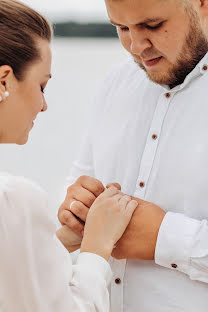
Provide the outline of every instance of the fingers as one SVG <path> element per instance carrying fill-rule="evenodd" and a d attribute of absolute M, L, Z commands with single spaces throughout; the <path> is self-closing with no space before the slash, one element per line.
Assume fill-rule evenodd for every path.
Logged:
<path fill-rule="evenodd" d="M 77 201 L 73 200 L 72 201 L 69 208 L 70 208 L 70 212 L 74 203 L 75 204 Z"/>
<path fill-rule="evenodd" d="M 66 248 L 77 245 L 81 244 L 82 238 L 79 236 L 69 228 L 65 225 L 59 229 L 57 230 L 56 235 L 58 238 Z"/>
<path fill-rule="evenodd" d="M 75 252 L 77 250 L 81 248 L 81 244 L 77 245 L 76 245 L 68 247 L 67 249 L 69 253 Z"/>
<path fill-rule="evenodd" d="M 127 205 L 126 207 L 126 211 L 129 216 L 132 216 L 135 210 L 138 206 L 138 202 L 135 200 L 130 200 Z"/>
<path fill-rule="evenodd" d="M 86 221 L 87 215 L 89 211 L 89 208 L 85 206 L 82 202 L 73 200 L 70 205 L 70 211 L 78 217 L 83 221 Z"/>
<path fill-rule="evenodd" d="M 100 196 L 100 198 L 108 198 L 118 194 L 119 192 L 119 190 L 114 186 L 109 187 L 111 188 L 105 189 L 105 190 Z"/>
<path fill-rule="evenodd" d="M 81 186 L 90 192 L 94 194 L 95 197 L 98 197 L 105 189 L 103 185 L 99 180 L 92 177 L 86 176 L 81 176 L 77 181 L 76 183 L 80 184 Z"/>
<path fill-rule="evenodd" d="M 117 194 L 113 196 L 113 198 L 114 200 L 119 202 L 122 198 L 124 196 L 121 194 Z"/>
<path fill-rule="evenodd" d="M 107 184 L 106 188 L 111 188 L 109 187 L 114 186 L 119 190 L 121 190 L 121 185 L 118 183 L 111 183 Z"/>
<path fill-rule="evenodd" d="M 71 202 L 74 200 L 82 202 L 83 204 L 89 208 L 90 208 L 94 201 L 95 201 L 96 197 L 95 195 L 86 189 L 82 187 L 78 186 L 77 187 L 75 183 L 74 185 L 70 186 L 67 191 L 67 195 L 65 201 L 65 205 L 69 210 Z"/>
<path fill-rule="evenodd" d="M 84 236 L 82 234 L 84 227 L 80 222 L 85 221 L 90 208 L 98 196 L 104 191 L 104 187 L 102 183 L 98 180 L 94 178 L 87 176 L 80 176 L 75 183 L 70 186 L 67 190 L 67 194 L 64 202 L 59 209 L 58 214 L 59 221 L 62 225 L 66 225 L 76 233 L 80 236 Z"/>
<path fill-rule="evenodd" d="M 124 197 L 123 195 L 119 201 L 119 205 L 122 207 L 120 208 L 126 209 L 128 204 L 131 200 L 131 197 L 127 195 L 124 195 Z"/>
<path fill-rule="evenodd" d="M 67 210 L 68 209 L 64 209 L 59 212 L 59 216 L 58 216 L 60 221 L 62 225 L 66 225 L 81 237 L 82 237 L 82 232 L 84 231 L 84 227 L 76 218 L 71 211 Z"/>

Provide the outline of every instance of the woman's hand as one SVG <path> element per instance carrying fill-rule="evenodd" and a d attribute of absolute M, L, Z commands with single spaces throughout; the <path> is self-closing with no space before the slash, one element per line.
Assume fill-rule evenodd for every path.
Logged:
<path fill-rule="evenodd" d="M 133 200 L 128 196 L 121 193 L 116 187 L 112 186 L 104 191 L 95 201 L 91 207 L 88 214 L 85 226 L 84 237 L 81 246 L 81 252 L 89 252 L 97 254 L 108 260 L 112 252 L 113 248 L 116 243 L 121 237 L 125 231 L 138 204 L 137 201 Z"/>

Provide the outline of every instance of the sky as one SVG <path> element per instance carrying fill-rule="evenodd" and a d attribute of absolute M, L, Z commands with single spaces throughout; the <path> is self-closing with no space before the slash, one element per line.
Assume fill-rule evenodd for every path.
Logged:
<path fill-rule="evenodd" d="M 67 20 L 71 19 L 81 21 L 85 20 L 86 21 L 107 21 L 107 15 L 104 0 L 23 0 L 21 1 L 31 6 L 45 15 L 50 19 L 54 21 Z"/>

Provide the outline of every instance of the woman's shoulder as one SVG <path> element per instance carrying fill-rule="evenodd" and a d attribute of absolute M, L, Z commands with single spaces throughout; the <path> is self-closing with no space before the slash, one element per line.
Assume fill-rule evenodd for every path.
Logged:
<path fill-rule="evenodd" d="M 5 196 L 11 199 L 14 199 L 20 201 L 22 200 L 27 201 L 29 200 L 31 203 L 32 199 L 34 201 L 42 199 L 45 200 L 47 199 L 47 195 L 46 193 L 37 183 L 22 176 L 18 176 L 12 175 L 8 173 L 2 172 L 0 172 L 0 197 Z"/>
<path fill-rule="evenodd" d="M 1 223 L 7 225 L 6 228 L 10 228 L 16 224 L 22 224 L 22 226 L 26 226 L 26 224 L 34 224 L 38 225 L 45 224 L 54 232 L 55 231 L 54 220 L 54 216 L 51 216 L 51 211 L 49 210 L 47 193 L 36 183 L 24 177 L 20 176 L 15 176 L 10 174 L 4 173 L 0 173 L 0 201 L 1 219 Z"/>

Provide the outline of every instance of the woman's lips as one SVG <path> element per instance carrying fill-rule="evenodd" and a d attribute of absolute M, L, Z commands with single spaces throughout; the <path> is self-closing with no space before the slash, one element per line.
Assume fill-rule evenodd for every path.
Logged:
<path fill-rule="evenodd" d="M 34 125 L 35 121 L 36 117 L 35 117 L 32 122 L 32 128 Z"/>
<path fill-rule="evenodd" d="M 146 67 L 151 67 L 159 63 L 162 58 L 162 56 L 154 59 L 148 60 L 144 61 L 146 60 L 143 61 Z"/>

